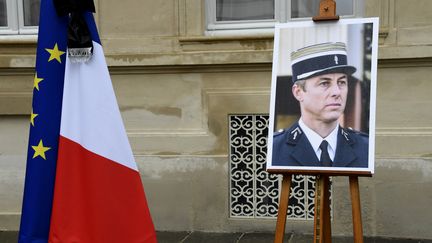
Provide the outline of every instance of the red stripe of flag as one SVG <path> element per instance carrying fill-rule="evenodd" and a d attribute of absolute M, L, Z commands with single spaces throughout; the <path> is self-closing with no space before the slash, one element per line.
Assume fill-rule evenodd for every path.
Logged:
<path fill-rule="evenodd" d="M 55 185 L 55 196 L 51 221 L 50 242 L 120 242 L 157 242 L 140 177 L 139 172 L 91 152 L 74 142 L 61 136 L 59 144 L 58 164 Z"/>

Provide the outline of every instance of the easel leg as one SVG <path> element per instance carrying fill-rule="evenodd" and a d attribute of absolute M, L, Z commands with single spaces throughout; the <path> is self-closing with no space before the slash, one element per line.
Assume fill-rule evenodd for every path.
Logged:
<path fill-rule="evenodd" d="M 356 176 L 350 176 L 349 179 L 350 185 L 350 189 L 352 205 L 353 230 L 354 236 L 354 243 L 363 243 L 362 221 L 361 216 L 360 198 L 359 187 L 358 177 Z"/>
<path fill-rule="evenodd" d="M 288 205 L 290 190 L 292 175 L 283 174 L 283 178 L 281 192 L 279 202 L 278 213 L 276 229 L 274 243 L 283 243 L 283 240 L 285 231 L 286 219 L 287 215 Z"/>
<path fill-rule="evenodd" d="M 331 243 L 331 228 L 330 207 L 330 203 L 329 180 L 329 176 L 317 176 L 316 184 L 315 201 L 315 206 L 314 229 L 314 243 Z"/>

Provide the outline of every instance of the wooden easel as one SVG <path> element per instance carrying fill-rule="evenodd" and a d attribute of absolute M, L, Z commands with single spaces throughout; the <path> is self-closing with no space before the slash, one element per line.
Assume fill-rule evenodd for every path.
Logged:
<path fill-rule="evenodd" d="M 313 21 L 330 21 L 339 20 L 339 16 L 337 15 L 336 14 L 336 2 L 333 0 L 321 0 L 320 2 L 319 9 L 319 13 L 318 15 L 313 17 Z"/>
<path fill-rule="evenodd" d="M 332 243 L 331 234 L 330 199 L 330 176 L 349 176 L 350 191 L 352 207 L 353 233 L 355 243 L 363 243 L 363 238 L 360 199 L 358 176 L 372 176 L 368 173 L 356 172 L 343 172 L 333 171 L 328 173 L 321 171 L 290 171 L 288 174 L 286 171 L 268 170 L 268 172 L 273 173 L 283 174 L 282 186 L 280 196 L 275 236 L 274 243 L 283 243 L 288 207 L 291 183 L 293 174 L 312 175 L 316 175 L 315 202 L 314 227 L 314 243 Z M 340 19 L 336 14 L 336 2 L 333 0 L 321 0 L 319 7 L 319 15 L 313 17 L 313 21 L 336 21 Z"/>
<path fill-rule="evenodd" d="M 284 237 L 290 191 L 292 176 L 294 174 L 316 175 L 315 202 L 314 229 L 314 243 L 331 243 L 331 226 L 330 207 L 329 176 L 349 176 L 350 191 L 352 207 L 353 230 L 354 242 L 357 243 L 363 243 L 363 238 L 361 214 L 360 198 L 359 189 L 358 176 L 372 176 L 368 173 L 348 172 L 338 172 L 326 173 L 318 171 L 297 171 L 292 173 L 282 173 L 283 175 L 282 186 L 280 196 L 276 229 L 274 243 L 282 243 Z M 272 173 L 281 173 L 277 170 L 268 170 Z"/>

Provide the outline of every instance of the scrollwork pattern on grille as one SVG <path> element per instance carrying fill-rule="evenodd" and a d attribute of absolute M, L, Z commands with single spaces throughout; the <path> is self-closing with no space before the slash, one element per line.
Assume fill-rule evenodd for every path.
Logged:
<path fill-rule="evenodd" d="M 230 216 L 244 218 L 272 218 L 277 217 L 279 194 L 281 179 L 281 175 L 272 175 L 266 172 L 265 168 L 266 164 L 267 141 L 268 131 L 268 115 L 229 115 L 230 168 L 229 170 L 230 180 Z M 313 219 L 314 209 L 314 189 L 315 181 L 314 177 L 296 175 L 293 178 L 288 211 L 288 217 L 294 219 Z"/>

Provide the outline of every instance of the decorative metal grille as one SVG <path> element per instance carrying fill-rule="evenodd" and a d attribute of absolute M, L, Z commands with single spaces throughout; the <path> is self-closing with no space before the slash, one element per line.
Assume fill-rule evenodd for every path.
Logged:
<path fill-rule="evenodd" d="M 230 158 L 230 216 L 240 218 L 272 218 L 277 217 L 279 194 L 279 190 L 281 183 L 281 176 L 268 174 L 265 170 L 266 161 L 268 126 L 269 115 L 230 115 L 229 120 Z M 291 184 L 291 190 L 289 202 L 288 218 L 295 219 L 313 219 L 314 215 L 314 199 L 315 177 L 295 175 Z"/>

